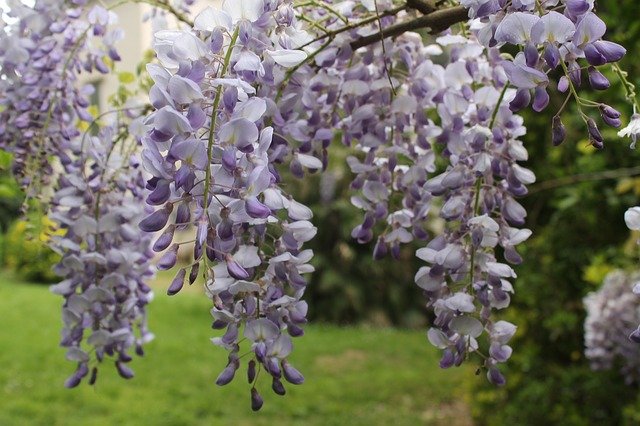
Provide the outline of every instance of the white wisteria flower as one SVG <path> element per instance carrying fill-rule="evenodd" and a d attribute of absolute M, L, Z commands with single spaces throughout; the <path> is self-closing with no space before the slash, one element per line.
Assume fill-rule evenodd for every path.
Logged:
<path fill-rule="evenodd" d="M 626 211 L 624 216 L 627 227 L 632 230 L 640 230 L 640 207 L 632 207 Z"/>
<path fill-rule="evenodd" d="M 618 132 L 618 137 L 629 137 L 633 140 L 630 146 L 631 149 L 635 149 L 637 141 L 640 136 L 640 114 L 634 113 L 629 124 Z"/>

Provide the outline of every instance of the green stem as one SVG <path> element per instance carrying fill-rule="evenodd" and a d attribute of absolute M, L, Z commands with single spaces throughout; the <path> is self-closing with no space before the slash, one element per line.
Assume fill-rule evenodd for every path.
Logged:
<path fill-rule="evenodd" d="M 498 112 L 506 94 L 506 92 L 509 86 L 509 84 L 505 84 L 501 92 L 495 108 L 492 114 L 489 126 L 489 129 L 493 129 L 494 126 L 496 121 Z"/>
<path fill-rule="evenodd" d="M 211 178 L 211 164 L 213 152 L 214 139 L 218 110 L 222 95 L 222 86 L 219 86 L 216 91 L 215 99 L 214 100 L 210 117 L 211 121 L 208 138 L 207 153 L 207 164 L 204 187 L 204 198 L 203 202 L 204 214 L 208 216 L 208 202 Z M 232 52 L 235 46 L 239 33 L 239 28 L 236 28 L 231 38 L 229 46 L 225 56 L 224 62 L 220 73 L 220 77 L 224 77 L 226 73 L 230 63 Z M 207 265 L 207 259 L 205 254 L 204 258 L 205 266 Z"/>
<path fill-rule="evenodd" d="M 572 81 L 567 67 L 564 61 L 559 61 L 562 67 L 566 78 L 568 82 L 570 91 L 576 100 L 576 104 L 579 112 L 585 123 L 587 118 L 586 114 L 582 110 L 580 101 L 581 99 L 578 94 Z"/>
<path fill-rule="evenodd" d="M 492 114 L 489 126 L 489 129 L 493 129 L 495 124 L 500 107 L 503 101 L 507 91 L 509 84 L 505 84 L 500 94 L 499 98 L 495 107 Z M 480 195 L 482 187 L 483 178 L 481 177 L 476 180 L 475 186 L 475 191 L 473 211 L 474 217 L 478 215 L 479 211 L 480 201 Z M 474 277 L 475 261 L 475 251 L 476 250 L 472 249 L 470 259 L 470 284 L 473 288 Z"/>
<path fill-rule="evenodd" d="M 393 82 L 391 75 L 393 70 L 393 63 L 387 64 L 387 53 L 383 33 L 383 29 L 377 2 L 377 0 L 374 0 L 375 11 L 377 19 L 377 22 L 380 33 L 380 39 L 382 48 L 383 56 L 384 68 L 391 88 L 392 94 L 392 98 L 397 95 Z"/>
<path fill-rule="evenodd" d="M 475 187 L 475 195 L 473 213 L 474 211 L 474 217 L 477 216 L 479 208 L 479 202 L 482 183 L 483 180 L 480 176 L 476 182 Z M 475 249 L 472 248 L 470 259 L 470 285 L 473 289 L 474 278 L 475 260 Z"/>
<path fill-rule="evenodd" d="M 620 68 L 619 64 L 615 63 L 611 66 L 621 81 L 624 87 L 626 94 L 626 99 L 632 103 L 634 109 L 634 113 L 640 111 L 640 105 L 636 96 L 635 85 L 627 79 L 627 73 Z"/>

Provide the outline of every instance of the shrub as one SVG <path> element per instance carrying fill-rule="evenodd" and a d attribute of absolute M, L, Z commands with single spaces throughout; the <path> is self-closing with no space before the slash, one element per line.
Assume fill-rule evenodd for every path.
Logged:
<path fill-rule="evenodd" d="M 39 220 L 24 221 L 20 220 L 13 223 L 2 240 L 4 265 L 10 269 L 21 278 L 32 282 L 43 283 L 56 282 L 58 278 L 51 268 L 59 261 L 59 255 L 49 248 L 46 244 L 52 231 L 52 222 L 44 216 L 37 227 L 32 226 Z"/>

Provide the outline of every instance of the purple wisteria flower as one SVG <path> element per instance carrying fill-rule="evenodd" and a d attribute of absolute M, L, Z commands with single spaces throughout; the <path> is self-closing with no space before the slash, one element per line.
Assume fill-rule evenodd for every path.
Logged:
<path fill-rule="evenodd" d="M 347 160 L 354 175 L 352 204 L 364 211 L 363 222 L 353 229 L 352 236 L 361 243 L 375 242 L 374 257 L 399 256 L 401 245 L 417 241 L 424 246 L 416 254 L 428 264 L 416 273 L 416 284 L 424 290 L 428 306 L 436 312 L 436 321 L 429 333 L 431 342 L 443 350 L 442 368 L 458 365 L 470 354 L 479 350 L 477 338 L 486 331 L 491 343 L 482 362 L 490 381 L 501 385 L 505 381 L 496 365 L 509 359 L 511 348 L 506 344 L 517 329 L 512 324 L 492 320 L 491 311 L 508 307 L 513 288 L 509 280 L 516 276 L 511 267 L 497 260 L 493 252 L 498 245 L 502 246 L 507 261 L 516 264 L 522 261 L 514 246 L 529 238 L 531 231 L 517 228 L 524 223 L 526 212 L 515 198 L 526 194 L 526 186 L 536 181 L 533 173 L 516 163 L 527 159 L 527 153 L 518 138 L 525 133 L 521 118 L 509 111 L 509 102 L 517 96 L 516 91 L 505 87 L 508 79 L 495 49 L 484 55 L 485 48 L 475 41 L 453 35 L 444 35 L 435 45 L 425 46 L 419 37 L 407 33 L 382 48 L 380 44 L 341 56 L 340 49 L 323 51 L 314 60 L 324 68 L 314 74 L 310 66 L 303 66 L 290 78 L 294 81 L 311 80 L 308 85 L 288 84 L 276 93 L 285 101 L 278 105 L 274 126 L 279 135 L 293 135 L 304 151 L 325 160 L 326 149 L 337 129 L 342 141 L 363 153 Z M 438 215 L 448 223 L 443 235 L 434 237 L 429 231 L 430 223 Z M 444 171 L 437 169 L 435 145 L 442 146 L 443 156 L 451 165 Z M 407 70 L 403 81 L 388 75 L 388 67 Z M 367 11 L 353 8 L 346 17 L 356 20 Z M 436 110 L 439 118 L 436 123 L 423 112 Z M 304 171 L 292 162 L 292 173 L 302 176 Z M 540 80 L 549 81 L 544 73 L 534 70 Z M 336 28 L 340 22 L 327 19 Z"/>
<path fill-rule="evenodd" d="M 97 136 L 79 137 L 70 142 L 68 156 L 70 161 L 64 165 L 65 172 L 58 180 L 57 190 L 51 202 L 49 217 L 65 234 L 52 237 L 51 247 L 62 255 L 61 261 L 54 269 L 64 280 L 51 287 L 51 291 L 65 298 L 62 315 L 64 323 L 61 345 L 67 348 L 67 359 L 78 363 L 77 371 L 66 381 L 66 387 L 75 387 L 92 369 L 89 383 L 95 383 L 98 365 L 109 357 L 113 358 L 118 372 L 125 379 L 133 378 L 133 372 L 127 365 L 132 359 L 133 354 L 143 355 L 142 345 L 154 338 L 147 328 L 145 307 L 154 296 L 146 282 L 154 276 L 155 269 L 152 265 L 151 235 L 137 232 L 136 227 L 147 212 L 143 203 L 144 185 L 139 162 L 136 158 L 123 157 L 114 146 L 130 128 L 114 125 L 103 127 Z M 127 141 L 135 147 L 139 142 L 135 139 Z"/>
<path fill-rule="evenodd" d="M 354 43 L 413 15 L 413 10 L 398 9 L 392 0 L 293 2 L 289 0 L 224 0 L 221 9 L 208 7 L 191 21 L 183 15 L 191 0 L 158 4 L 185 24 L 170 30 L 161 11 L 152 11 L 154 60 L 145 67 L 153 84 L 149 91 L 150 108 L 141 119 L 127 107 L 115 114 L 118 120 L 95 119 L 88 113 L 90 89 L 77 87 L 81 73 L 108 73 L 120 58 L 114 44 L 123 36 L 110 10 L 78 0 L 70 3 L 38 0 L 33 7 L 18 5 L 11 10 L 18 23 L 0 28 L 0 147 L 14 154 L 14 171 L 32 195 L 54 174 L 49 159 L 55 157 L 63 171 L 56 181 L 50 216 L 65 233 L 52 241 L 64 258 L 55 269 L 65 279 L 51 289 L 64 297 L 62 344 L 78 368 L 65 384 L 73 388 L 85 378 L 95 383 L 98 364 L 110 357 L 122 378 L 134 377 L 128 363 L 153 335 L 147 330 L 145 308 L 153 296 L 145 281 L 153 275 L 152 259 L 157 252 L 157 269 L 178 269 L 166 292 L 174 296 L 201 277 L 212 305 L 213 328 L 222 332 L 211 341 L 229 352 L 228 360 L 215 382 L 222 386 L 231 382 L 245 361 L 252 409 L 258 411 L 265 402 L 256 387 L 262 369 L 270 378 L 273 392 L 284 396 L 286 383 L 301 385 L 305 378 L 290 362 L 294 338 L 304 335 L 308 305 L 303 299 L 314 253 L 304 247 L 316 234 L 311 209 L 295 200 L 282 183 L 286 171 L 299 178 L 327 169 L 331 144 L 337 140 L 352 149 L 346 163 L 353 174 L 351 203 L 363 213 L 351 236 L 360 243 L 373 245 L 373 258 L 400 257 L 402 245 L 412 244 L 423 263 L 414 278 L 435 318 L 426 336 L 442 353 L 440 367 L 449 368 L 476 359 L 491 383 L 502 386 L 506 381 L 498 365 L 510 359 L 516 326 L 495 316 L 510 305 L 516 265 L 523 261 L 516 247 L 530 237 L 524 208 L 518 201 L 535 181 L 535 174 L 522 165 L 529 155 L 520 139 L 527 131 L 516 112 L 530 105 L 537 112 L 549 107 L 549 91 L 557 89 L 576 101 L 593 146 L 602 148 L 605 142 L 594 118 L 585 113 L 594 109 L 607 126 L 621 127 L 621 113 L 608 105 L 586 100 L 577 93 L 584 77 L 596 91 L 611 86 L 601 66 L 612 66 L 626 54 L 624 48 L 605 39 L 606 25 L 595 13 L 593 0 L 460 0 L 472 19 L 459 35 L 448 29 L 429 43 L 412 31 L 359 48 Z M 619 323 L 632 299 L 604 289 L 619 305 L 612 316 L 594 295 L 588 303 L 596 313 L 588 326 L 594 362 L 608 362 L 612 352 L 602 351 L 602 328 Z M 178 235 L 191 232 L 193 251 L 189 265 L 180 264 Z M 567 133 L 561 119 L 563 105 L 552 121 L 553 145 L 562 143 Z M 635 115 L 620 135 L 637 139 L 639 121 Z M 640 216 L 634 207 L 625 216 L 630 229 L 640 229 Z M 500 52 L 504 44 L 521 50 L 514 58 Z M 89 122 L 96 134 L 81 131 Z M 620 343 L 626 357 L 633 351 Z M 637 329 L 630 339 L 640 340 Z"/>
<path fill-rule="evenodd" d="M 13 172 L 30 196 L 38 196 L 41 184 L 50 184 L 50 176 L 54 175 L 49 157 L 53 155 L 65 160 L 65 152 L 73 139 L 80 136 L 76 121 L 92 122 L 93 118 L 87 111 L 89 104 L 88 97 L 94 89 L 90 87 L 78 87 L 78 74 L 93 72 L 106 73 L 110 71 L 105 63 L 104 57 L 114 62 L 120 60 L 114 44 L 122 38 L 121 30 L 115 26 L 117 20 L 116 15 L 100 6 L 87 6 L 81 1 L 67 4 L 63 2 L 36 1 L 33 7 L 17 5 L 9 13 L 18 20 L 13 24 L 3 28 L 0 39 L 0 67 L 3 77 L 0 81 L 0 147 L 13 154 Z"/>
<path fill-rule="evenodd" d="M 160 266 L 174 267 L 178 244 L 172 244 L 173 230 L 191 228 L 196 232 L 190 283 L 201 273 L 205 278 L 207 294 L 213 302 L 214 329 L 227 329 L 222 337 L 213 339 L 213 343 L 230 351 L 229 362 L 216 381 L 223 386 L 231 381 L 240 365 L 238 353 L 242 339 L 248 341 L 253 354 L 251 359 L 272 376 L 276 393 L 284 393 L 281 377 L 286 361 L 292 348 L 291 337 L 302 336 L 307 307 L 301 299 L 307 283 L 303 275 L 313 271 L 309 263 L 313 254 L 301 247 L 317 233 L 310 221 L 313 213 L 276 185 L 281 181 L 276 166 L 284 154 L 272 127 L 266 125 L 271 99 L 261 95 L 254 86 L 268 87 L 274 84 L 270 77 L 300 64 L 308 56 L 286 37 L 269 38 L 270 32 L 276 29 L 284 34 L 296 23 L 290 2 L 265 2 L 261 0 L 225 1 L 221 10 L 207 8 L 196 17 L 193 30 L 157 32 L 154 45 L 160 64 L 149 64 L 148 70 L 155 83 L 150 93 L 151 103 L 157 109 L 145 120 L 151 129 L 144 141 L 143 163 L 152 176 L 146 183 L 151 193 L 146 202 L 157 209 L 141 222 L 141 229 L 150 232 L 165 230 L 154 246 L 159 252 L 168 249 L 160 260 Z M 319 160 L 299 153 L 295 159 L 309 169 L 323 167 Z M 168 293 L 177 294 L 187 273 L 181 268 Z M 251 380 L 253 407 L 258 410 L 263 402 Z"/>
<path fill-rule="evenodd" d="M 640 378 L 640 344 L 640 332 L 636 329 L 640 321 L 640 287 L 637 274 L 627 274 L 621 271 L 616 271 L 607 275 L 601 289 L 588 295 L 584 300 L 587 316 L 585 323 L 585 355 L 594 369 L 599 370 L 611 369 L 620 362 L 621 373 L 627 383 L 637 383 Z"/>
<path fill-rule="evenodd" d="M 580 0 L 546 1 L 538 4 L 532 1 L 507 2 L 503 1 L 473 1 L 462 2 L 469 10 L 470 16 L 480 18 L 475 27 L 478 31 L 478 38 L 486 46 L 510 44 L 524 48 L 513 60 L 505 60 L 504 68 L 509 78 L 510 84 L 519 89 L 517 95 L 510 104 L 512 110 L 517 111 L 531 104 L 534 111 L 541 111 L 548 107 L 550 83 L 548 73 L 560 67 L 563 75 L 558 83 L 558 90 L 564 92 L 571 88 L 568 97 L 574 97 L 580 108 L 595 107 L 577 95 L 577 89 L 582 83 L 583 71 L 586 67 L 589 84 L 596 90 L 607 90 L 611 84 L 596 67 L 617 62 L 627 53 L 621 45 L 602 39 L 606 32 L 606 25 L 593 11 L 594 1 Z M 587 127 L 592 145 L 598 148 L 603 148 L 603 139 L 595 121 L 581 110 L 581 115 Z M 601 114 L 606 125 L 620 127 L 619 113 L 606 105 L 614 114 Z M 565 139 L 558 126 L 553 126 L 554 145 Z M 563 111 L 557 111 L 558 118 Z M 594 105 L 602 110 L 601 105 Z"/>

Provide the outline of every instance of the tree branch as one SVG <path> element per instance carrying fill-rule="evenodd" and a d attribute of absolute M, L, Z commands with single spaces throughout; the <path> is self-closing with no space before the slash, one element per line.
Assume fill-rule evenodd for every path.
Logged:
<path fill-rule="evenodd" d="M 436 5 L 431 1 L 425 0 L 407 0 L 407 6 L 410 8 L 416 9 L 424 15 L 430 14 L 434 12 L 438 9 Z"/>
<path fill-rule="evenodd" d="M 625 168 L 614 170 L 607 170 L 599 172 L 578 174 L 540 182 L 540 183 L 531 186 L 528 193 L 529 195 L 543 191 L 584 182 L 604 180 L 615 179 L 640 175 L 640 166 L 629 168 Z"/>
<path fill-rule="evenodd" d="M 392 9 L 384 11 L 378 15 L 356 22 L 328 32 L 321 35 L 314 39 L 299 47 L 299 49 L 303 49 L 311 45 L 316 42 L 323 40 L 327 38 L 333 38 L 339 34 L 348 31 L 376 22 L 379 18 L 396 15 L 407 8 L 406 4 Z"/>
<path fill-rule="evenodd" d="M 433 11 L 426 15 L 412 20 L 394 25 L 384 29 L 380 32 L 354 40 L 351 44 L 353 50 L 379 42 L 383 39 L 397 36 L 409 31 L 420 29 L 428 28 L 430 33 L 438 33 L 457 23 L 468 20 L 468 10 L 461 6 L 458 6 L 449 8 Z M 428 10 L 431 6 L 428 2 L 417 0 L 409 0 L 407 4 L 411 7 L 420 11 L 424 10 Z"/>

